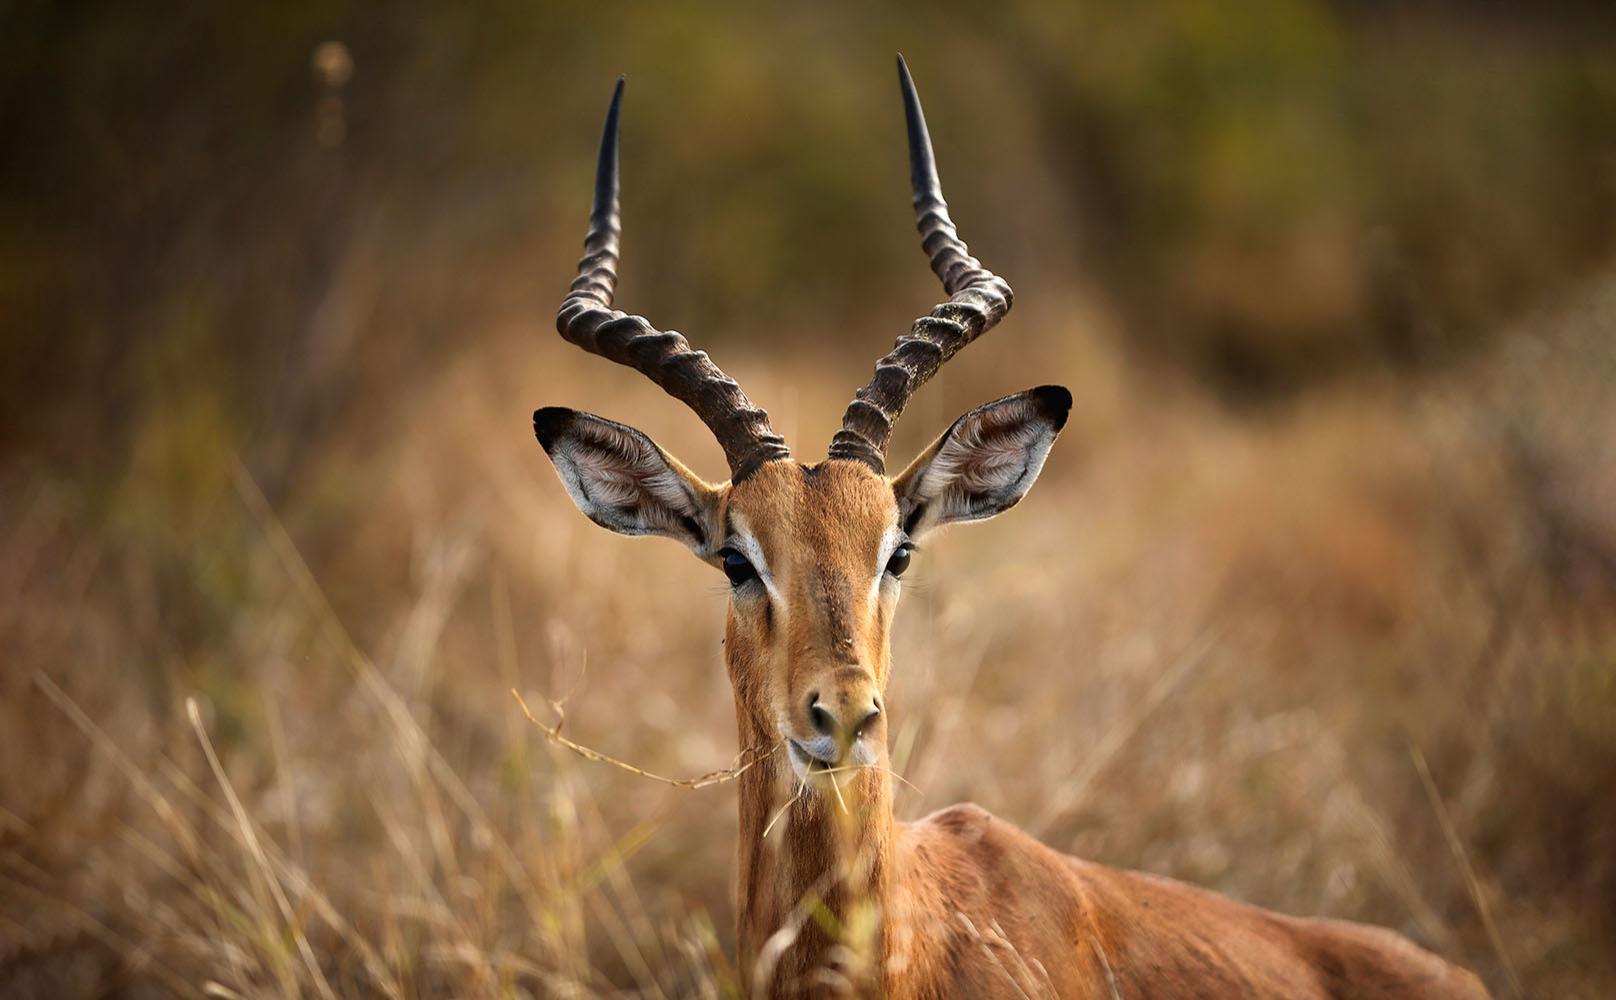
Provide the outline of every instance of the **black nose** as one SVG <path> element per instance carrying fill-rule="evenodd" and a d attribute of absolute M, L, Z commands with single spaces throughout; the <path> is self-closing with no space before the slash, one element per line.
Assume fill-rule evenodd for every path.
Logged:
<path fill-rule="evenodd" d="M 881 710 L 873 697 L 845 700 L 839 707 L 822 701 L 816 693 L 810 697 L 809 718 L 814 730 L 821 735 L 834 738 L 858 739 L 881 714 Z"/>
<path fill-rule="evenodd" d="M 811 701 L 809 707 L 809 714 L 811 723 L 815 731 L 824 736 L 833 736 L 836 730 L 836 721 L 833 715 L 823 706 L 819 703 L 816 695 Z"/>
<path fill-rule="evenodd" d="M 879 706 L 872 703 L 866 705 L 862 713 L 855 721 L 852 726 L 852 734 L 855 739 L 859 738 L 875 721 L 882 714 Z"/>

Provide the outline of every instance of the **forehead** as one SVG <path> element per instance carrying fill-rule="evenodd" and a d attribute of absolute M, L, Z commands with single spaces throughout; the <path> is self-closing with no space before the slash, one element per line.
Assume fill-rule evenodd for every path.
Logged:
<path fill-rule="evenodd" d="M 731 489 L 726 515 L 731 530 L 745 530 L 759 540 L 771 562 L 781 549 L 807 546 L 821 559 L 840 555 L 866 562 L 898 520 L 896 501 L 888 481 L 862 463 L 836 460 L 809 467 L 788 460 L 768 463 Z"/>

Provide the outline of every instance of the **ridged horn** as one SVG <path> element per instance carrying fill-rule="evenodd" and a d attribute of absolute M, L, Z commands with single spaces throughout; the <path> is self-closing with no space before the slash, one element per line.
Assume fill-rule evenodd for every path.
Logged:
<path fill-rule="evenodd" d="M 578 274 L 558 309 L 557 328 L 563 338 L 589 352 L 638 370 L 669 394 L 685 403 L 712 431 L 725 454 L 733 480 L 740 481 L 764 463 L 790 456 L 783 438 L 771 429 L 766 411 L 752 404 L 735 381 L 724 374 L 703 351 L 694 349 L 680 332 L 656 330 L 645 318 L 612 308 L 617 281 L 620 233 L 618 123 L 624 80 L 619 79 L 606 117 L 598 157 L 593 205 Z"/>
<path fill-rule="evenodd" d="M 957 352 L 999 322 L 1010 309 L 1014 295 L 1009 285 L 971 256 L 948 213 L 922 108 L 906 63 L 899 54 L 897 64 L 906 117 L 914 205 L 922 247 L 950 299 L 915 321 L 910 331 L 899 338 L 891 352 L 877 362 L 872 379 L 858 391 L 844 414 L 842 429 L 833 437 L 828 457 L 861 461 L 883 474 L 885 453 L 894 425 L 911 396 Z"/>

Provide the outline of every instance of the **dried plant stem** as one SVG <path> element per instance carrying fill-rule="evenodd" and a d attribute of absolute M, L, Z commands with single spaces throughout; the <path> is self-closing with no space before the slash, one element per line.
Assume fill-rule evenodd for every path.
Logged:
<path fill-rule="evenodd" d="M 558 720 L 551 726 L 537 718 L 519 691 L 512 687 L 511 693 L 527 720 L 545 732 L 547 740 L 571 751 L 584 759 L 613 766 L 640 777 L 681 788 L 696 789 L 731 781 L 776 753 L 784 743 L 784 739 L 767 747 L 750 747 L 742 750 L 731 767 L 706 773 L 694 778 L 684 779 L 662 776 L 574 741 L 561 732 L 566 718 L 563 700 L 546 699 Z M 893 770 L 877 765 L 850 765 L 821 770 L 817 773 L 829 776 L 843 811 L 848 809 L 833 775 L 844 772 L 868 769 L 885 772 L 919 793 L 918 786 Z"/>
<path fill-rule="evenodd" d="M 823 775 L 833 775 L 845 772 L 867 770 L 872 770 L 889 775 L 919 794 L 925 795 L 919 787 L 901 774 L 890 768 L 875 764 L 851 764 L 817 770 L 812 773 Z"/>
<path fill-rule="evenodd" d="M 563 702 L 548 700 L 557 720 L 552 726 L 537 719 L 519 692 L 514 688 L 510 691 L 528 720 L 545 732 L 547 740 L 571 751 L 584 759 L 613 766 L 641 777 L 680 788 L 697 789 L 733 780 L 754 766 L 777 752 L 784 740 L 766 748 L 750 747 L 742 750 L 731 767 L 714 771 L 689 779 L 672 778 L 656 774 L 573 741 L 562 733 L 565 717 Z"/>
<path fill-rule="evenodd" d="M 846 802 L 842 794 L 838 780 L 833 772 L 829 770 L 825 772 L 830 782 L 835 793 L 835 796 L 843 814 L 850 815 Z"/>
<path fill-rule="evenodd" d="M 281 881 L 259 839 L 256 830 L 226 773 L 203 724 L 196 699 L 189 696 L 185 702 L 185 710 L 213 773 L 220 786 L 239 829 L 240 840 L 253 864 L 251 871 L 257 875 L 272 897 L 276 909 L 285 923 L 283 931 L 291 936 L 297 952 L 319 994 L 329 1000 L 335 1000 L 335 994 L 325 976 L 302 929 L 301 923 L 282 887 Z"/>
<path fill-rule="evenodd" d="M 1482 888 L 1450 816 L 1441 798 L 1425 757 L 1419 747 L 1411 744 L 1409 748 L 1411 757 L 1425 792 L 1432 806 L 1450 850 L 1459 866 L 1471 898 L 1515 996 L 1522 997 L 1526 996 L 1522 983 L 1510 958 L 1504 947 L 1502 936 L 1483 895 Z"/>
<path fill-rule="evenodd" d="M 765 827 L 760 839 L 765 840 L 776 824 L 786 813 L 791 807 L 807 793 L 808 787 L 806 782 L 802 782 L 795 793 L 778 811 Z"/>

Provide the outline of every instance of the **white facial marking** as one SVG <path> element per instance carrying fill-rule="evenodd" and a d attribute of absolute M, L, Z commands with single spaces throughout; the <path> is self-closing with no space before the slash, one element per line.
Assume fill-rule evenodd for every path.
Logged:
<path fill-rule="evenodd" d="M 887 529 L 878 548 L 878 558 L 875 569 L 875 573 L 869 593 L 868 598 L 872 611 L 879 598 L 880 589 L 886 578 L 886 567 L 893 554 L 906 537 L 896 522 Z"/>
<path fill-rule="evenodd" d="M 737 511 L 731 511 L 731 520 L 734 532 L 727 542 L 744 555 L 752 565 L 765 587 L 766 591 L 773 600 L 783 604 L 781 596 L 776 586 L 761 547 L 752 533 L 744 515 Z"/>

